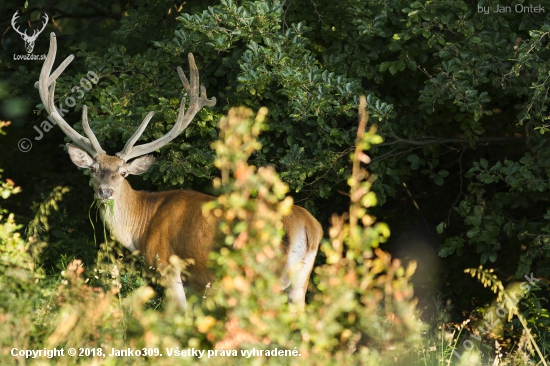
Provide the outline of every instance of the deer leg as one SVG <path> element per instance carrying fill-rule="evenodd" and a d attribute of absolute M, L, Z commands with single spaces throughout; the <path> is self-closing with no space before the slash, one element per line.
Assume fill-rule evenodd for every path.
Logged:
<path fill-rule="evenodd" d="M 169 301 L 169 306 L 176 305 L 186 313 L 188 309 L 186 296 L 182 278 L 182 262 L 175 254 L 169 253 L 162 253 L 155 252 L 155 257 L 157 260 L 157 267 L 162 277 L 161 281 L 166 290 L 166 294 Z"/>
<path fill-rule="evenodd" d="M 172 270 L 167 276 L 167 288 L 172 296 L 173 296 L 175 301 L 176 301 L 180 308 L 187 312 L 187 304 L 185 292 L 181 276 L 181 272 L 179 268 Z"/>

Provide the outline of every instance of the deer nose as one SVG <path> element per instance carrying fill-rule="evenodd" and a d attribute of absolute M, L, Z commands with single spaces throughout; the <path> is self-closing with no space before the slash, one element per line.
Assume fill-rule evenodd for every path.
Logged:
<path fill-rule="evenodd" d="M 112 197 L 114 191 L 110 188 L 102 188 L 100 187 L 98 191 L 98 194 L 100 198 L 104 199 L 108 199 Z"/>

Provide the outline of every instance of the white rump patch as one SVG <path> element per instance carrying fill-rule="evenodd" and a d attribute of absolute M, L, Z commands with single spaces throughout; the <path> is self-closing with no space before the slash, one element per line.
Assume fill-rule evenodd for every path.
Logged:
<path fill-rule="evenodd" d="M 307 252 L 307 236 L 304 226 L 291 240 L 288 251 L 288 256 L 285 268 L 285 272 L 281 277 L 281 286 L 285 289 L 291 303 L 299 303 L 302 307 L 305 303 L 305 295 L 307 288 L 307 282 L 315 260 L 316 255 L 316 251 Z"/>

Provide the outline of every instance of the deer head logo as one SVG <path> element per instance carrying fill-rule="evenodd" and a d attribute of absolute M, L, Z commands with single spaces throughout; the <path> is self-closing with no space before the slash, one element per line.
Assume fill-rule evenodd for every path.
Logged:
<path fill-rule="evenodd" d="M 34 29 L 31 36 L 27 35 L 27 29 L 25 32 L 21 32 L 16 24 L 17 17 L 19 19 L 18 10 L 13 16 L 11 23 L 13 28 L 16 32 L 20 34 L 25 43 L 25 47 L 28 54 L 32 53 L 34 48 L 35 42 L 38 36 L 44 29 L 49 19 L 46 13 L 43 14 L 44 20 L 41 29 Z"/>

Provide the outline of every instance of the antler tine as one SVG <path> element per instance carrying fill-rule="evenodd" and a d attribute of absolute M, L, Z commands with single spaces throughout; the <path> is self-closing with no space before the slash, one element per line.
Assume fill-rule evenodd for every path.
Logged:
<path fill-rule="evenodd" d="M 200 90 L 200 99 L 203 106 L 207 106 L 212 107 L 216 104 L 216 98 L 214 97 L 212 97 L 209 101 L 206 94 L 206 89 L 201 83 Z"/>
<path fill-rule="evenodd" d="M 142 122 L 139 127 L 126 143 L 122 151 L 115 155 L 121 158 L 132 150 L 133 145 L 136 143 L 139 138 L 143 133 L 148 124 L 152 118 L 155 112 L 151 111 L 145 118 Z"/>
<path fill-rule="evenodd" d="M 178 74 L 186 91 L 189 96 L 191 92 L 191 88 L 189 83 L 181 67 L 179 66 L 178 65 L 177 70 Z"/>
<path fill-rule="evenodd" d="M 54 81 L 50 87 L 50 91 L 48 95 L 48 107 L 46 110 L 65 134 L 68 137 L 78 146 L 85 150 L 93 157 L 95 157 L 105 151 L 96 151 L 94 147 L 88 138 L 82 136 L 69 125 L 61 116 L 57 110 L 54 104 L 55 88 L 56 84 Z"/>
<path fill-rule="evenodd" d="M 97 138 L 91 129 L 88 122 L 87 111 L 87 107 L 88 106 L 84 105 L 82 111 L 82 123 L 84 130 L 90 141 L 95 151 L 99 154 L 104 154 L 105 152 L 100 145 L 98 140 Z"/>
<path fill-rule="evenodd" d="M 41 28 L 40 33 L 44 30 L 48 22 L 49 18 L 49 17 L 45 12 L 43 16 L 45 19 L 43 23 L 42 30 Z"/>
<path fill-rule="evenodd" d="M 199 85 L 199 73 L 193 55 L 189 53 L 190 80 L 188 80 L 180 66 L 177 68 L 177 72 L 190 99 L 189 103 L 189 107 L 186 114 L 185 109 L 186 98 L 183 98 L 180 104 L 180 108 L 176 122 L 170 131 L 155 141 L 134 147 L 133 146 L 145 128 L 147 123 L 143 122 L 125 146 L 123 150 L 116 155 L 126 161 L 136 157 L 147 154 L 164 146 L 178 136 L 190 123 L 196 114 L 204 106 L 214 106 L 216 102 L 216 98 L 207 99 L 206 90 L 203 85 Z"/>
<path fill-rule="evenodd" d="M 19 17 L 18 12 L 19 11 L 18 9 L 14 15 L 13 15 L 11 24 L 13 28 L 18 34 L 23 35 L 23 33 L 19 31 L 19 27 L 17 26 L 16 25 L 16 21 Z M 26 35 L 26 32 L 25 33 Z"/>
<path fill-rule="evenodd" d="M 199 78 L 199 74 L 198 69 L 195 62 L 194 57 L 191 52 L 190 54 L 189 52 L 188 56 L 190 71 L 190 86 L 191 92 L 189 96 L 190 96 L 190 104 L 193 100 L 193 96 L 198 96 Z"/>
<path fill-rule="evenodd" d="M 69 55 L 63 62 L 51 75 L 48 79 L 47 87 L 48 86 L 49 87 L 61 74 L 74 58 L 74 55 Z M 37 88 L 39 87 L 39 81 L 35 82 L 34 87 Z"/>
<path fill-rule="evenodd" d="M 38 36 L 45 28 L 49 19 L 49 18 L 45 12 L 44 15 L 45 19 L 40 30 L 36 29 L 33 30 L 33 32 L 32 36 L 28 37 L 31 39 L 36 39 Z M 25 33 L 26 35 L 26 32 Z"/>
<path fill-rule="evenodd" d="M 69 125 L 61 116 L 56 108 L 54 103 L 55 85 L 55 81 L 74 57 L 73 55 L 69 56 L 56 70 L 50 77 L 50 75 L 56 55 L 57 47 L 55 34 L 52 32 L 50 36 L 50 47 L 39 77 L 38 88 L 41 99 L 45 109 L 58 125 L 61 129 L 75 144 L 88 152 L 94 157 L 104 152 L 102 149 L 98 151 L 94 145 L 97 140 L 92 143 L 89 139 L 82 136 Z"/>
<path fill-rule="evenodd" d="M 206 96 L 206 89 L 201 83 L 200 88 L 200 102 L 201 106 L 207 106 L 211 107 L 215 105 L 217 99 L 213 98 L 210 101 Z M 193 88 L 190 84 L 183 71 L 181 67 L 177 67 L 178 74 L 187 93 L 187 94 L 191 96 L 192 90 L 196 90 L 196 86 Z M 190 66 L 191 70 L 197 71 L 196 77 L 196 81 L 195 85 L 198 84 L 198 80 L 199 78 L 198 74 L 198 70 L 195 63 L 193 55 L 189 53 L 189 58 Z M 191 77 L 193 81 L 194 75 L 192 72 Z"/>
<path fill-rule="evenodd" d="M 192 53 L 189 53 L 188 57 L 190 66 L 190 77 L 191 81 L 190 86 L 183 72 L 184 71 L 178 72 L 186 90 L 190 96 L 192 95 L 198 97 L 198 101 L 201 109 L 204 106 L 214 106 L 216 102 L 215 98 L 208 100 L 205 87 L 201 83 L 199 88 L 199 73 Z"/>

